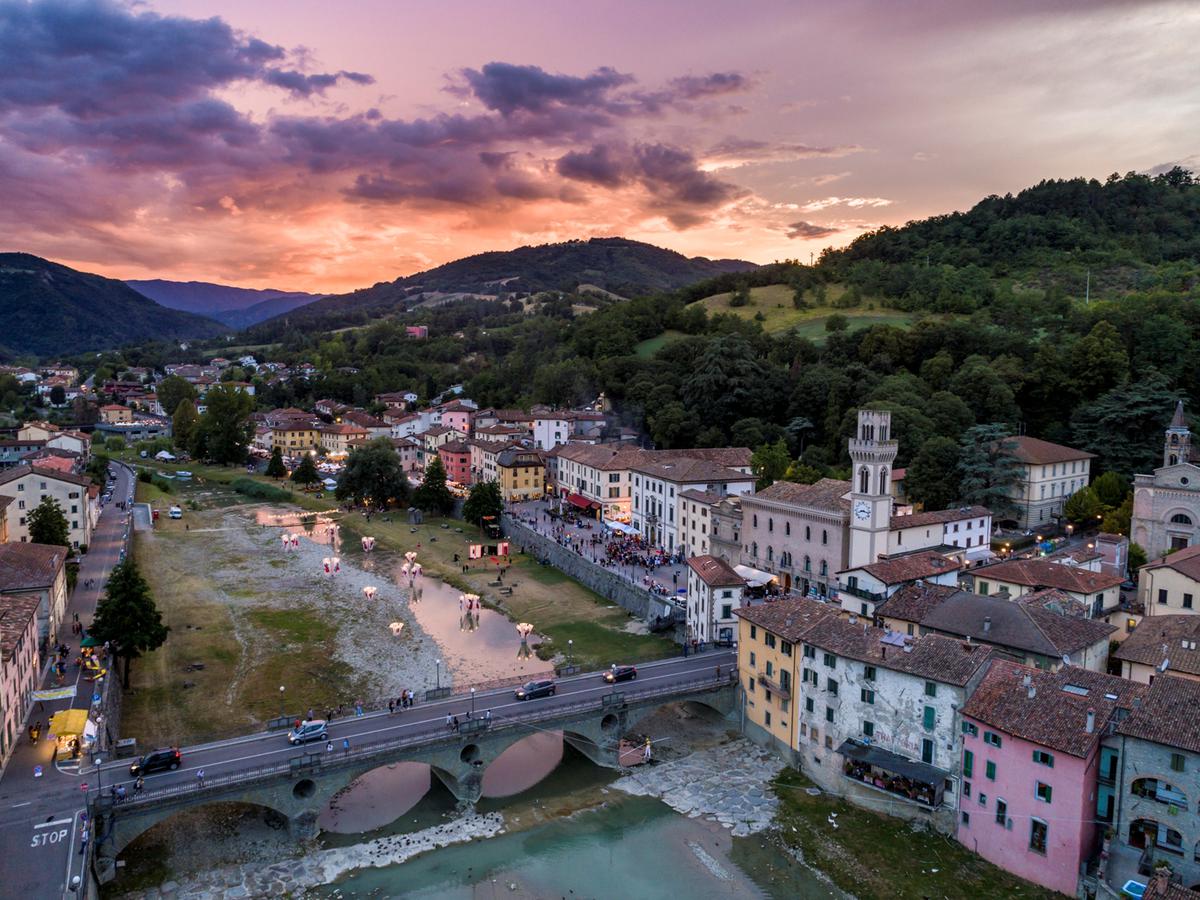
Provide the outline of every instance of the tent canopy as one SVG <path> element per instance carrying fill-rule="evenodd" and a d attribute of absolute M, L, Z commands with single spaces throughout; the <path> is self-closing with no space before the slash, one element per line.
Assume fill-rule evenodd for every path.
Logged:
<path fill-rule="evenodd" d="M 632 535 L 640 534 L 637 529 L 624 523 L 607 519 L 604 523 L 605 527 L 623 534 Z"/>
<path fill-rule="evenodd" d="M 879 747 L 847 739 L 837 748 L 837 753 L 849 759 L 853 759 L 871 765 L 888 772 L 903 776 L 934 788 L 941 787 L 945 779 L 949 776 L 949 772 L 927 764 L 911 760 Z"/>
<path fill-rule="evenodd" d="M 156 459 L 167 461 L 171 461 L 176 459 L 176 456 L 165 450 L 160 450 L 155 456 Z"/>
<path fill-rule="evenodd" d="M 597 508 L 599 504 L 589 500 L 581 495 L 573 492 L 566 497 L 567 502 L 581 509 Z"/>
<path fill-rule="evenodd" d="M 81 648 L 89 648 L 99 646 L 101 642 L 94 637 L 90 635 L 81 640 Z"/>
<path fill-rule="evenodd" d="M 49 725 L 50 732 L 59 737 L 79 735 L 83 734 L 86 726 L 88 713 L 87 709 L 67 709 L 54 714 L 51 719 Z"/>
<path fill-rule="evenodd" d="M 752 587 L 757 587 L 765 585 L 774 580 L 774 576 L 768 573 L 743 565 L 736 565 L 734 568 L 735 572 L 743 578 Z"/>

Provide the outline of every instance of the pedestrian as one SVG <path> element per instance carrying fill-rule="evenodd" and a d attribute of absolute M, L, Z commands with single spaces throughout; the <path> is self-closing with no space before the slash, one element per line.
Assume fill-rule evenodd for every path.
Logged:
<path fill-rule="evenodd" d="M 144 788 L 144 778 L 140 774 L 136 780 L 134 786 L 134 791 L 135 797 L 139 795 L 143 792 Z"/>
<path fill-rule="evenodd" d="M 81 837 L 81 841 L 79 853 L 82 855 L 86 853 L 89 836 L 89 830 L 85 827 Z"/>
<path fill-rule="evenodd" d="M 198 786 L 201 788 L 205 787 L 205 773 L 203 768 L 197 770 L 197 778 Z"/>
<path fill-rule="evenodd" d="M 389 699 L 388 706 L 388 713 L 390 717 L 394 714 L 396 705 L 394 700 Z"/>
<path fill-rule="evenodd" d="M 452 721 L 452 731 L 458 732 L 460 728 L 460 724 L 457 716 L 453 716 Z"/>
<path fill-rule="evenodd" d="M 356 717 L 362 717 L 364 714 L 362 701 L 358 700 L 355 704 L 355 713 Z"/>
<path fill-rule="evenodd" d="M 343 738 L 343 748 L 344 752 L 348 753 L 350 749 L 350 742 L 348 738 Z"/>
<path fill-rule="evenodd" d="M 490 708 L 485 711 L 485 721 L 490 723 L 492 716 L 492 712 Z"/>
<path fill-rule="evenodd" d="M 307 718 L 310 721 L 315 718 L 313 709 L 309 707 Z"/>
<path fill-rule="evenodd" d="M 454 726 L 454 721 L 452 715 L 448 712 L 446 715 L 446 725 L 448 729 L 453 730 Z"/>
<path fill-rule="evenodd" d="M 332 741 L 327 741 L 326 749 L 327 753 L 333 753 L 333 745 Z"/>

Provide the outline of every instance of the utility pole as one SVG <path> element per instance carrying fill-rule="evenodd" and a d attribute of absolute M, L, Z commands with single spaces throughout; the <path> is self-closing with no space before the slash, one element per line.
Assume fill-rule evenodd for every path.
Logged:
<path fill-rule="evenodd" d="M 1085 298 L 1085 305 L 1090 306 L 1090 268 L 1086 275 Z"/>

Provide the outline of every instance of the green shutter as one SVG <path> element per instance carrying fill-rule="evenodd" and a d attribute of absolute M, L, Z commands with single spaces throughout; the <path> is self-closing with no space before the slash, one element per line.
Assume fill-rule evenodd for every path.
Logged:
<path fill-rule="evenodd" d="M 964 751 L 963 762 L 963 776 L 966 778 L 972 777 L 973 771 L 973 752 L 968 750 L 969 751 Z"/>
<path fill-rule="evenodd" d="M 936 711 L 934 707 L 930 706 L 925 706 L 924 708 L 923 725 L 925 730 L 934 730 L 936 719 Z"/>
<path fill-rule="evenodd" d="M 985 774 L 989 780 L 995 780 L 996 772 L 996 764 L 992 761 L 986 761 Z"/>

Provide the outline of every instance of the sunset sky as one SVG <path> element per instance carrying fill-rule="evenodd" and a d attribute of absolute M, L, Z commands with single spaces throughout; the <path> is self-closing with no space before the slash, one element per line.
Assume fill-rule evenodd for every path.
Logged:
<path fill-rule="evenodd" d="M 143 3 L 0 0 L 0 250 L 22 250 L 113 277 L 191 279 L 311 291 L 341 291 L 391 279 L 479 251 L 602 235 L 623 235 L 698 256 L 801 260 L 874 227 L 968 207 L 987 194 L 1015 191 L 1043 179 L 1154 169 L 1177 162 L 1200 168 L 1200 4 L 1033 0 L 890 2 L 531 0 L 153 0 Z"/>

